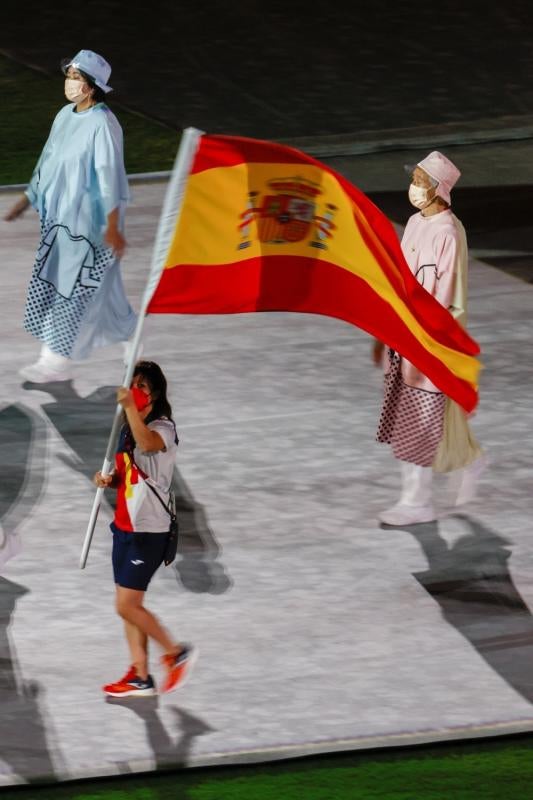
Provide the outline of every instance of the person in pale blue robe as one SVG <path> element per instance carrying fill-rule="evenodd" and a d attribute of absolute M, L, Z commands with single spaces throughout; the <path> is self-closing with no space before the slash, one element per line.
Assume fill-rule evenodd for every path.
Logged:
<path fill-rule="evenodd" d="M 112 69 L 104 59 L 92 51 L 83 50 L 62 66 L 66 75 L 65 94 L 71 103 L 60 110 L 54 121 L 48 138 L 25 193 L 5 217 L 9 220 L 15 219 L 30 204 L 38 211 L 41 224 L 41 237 L 28 290 L 24 321 L 24 328 L 43 343 L 39 360 L 19 373 L 28 381 L 44 382 L 69 378 L 72 361 L 86 359 L 94 348 L 128 340 L 135 329 L 136 316 L 125 295 L 120 268 L 120 260 L 126 244 L 123 234 L 125 208 L 130 196 L 124 164 L 122 128 L 115 116 L 103 101 L 110 88 L 107 83 Z"/>

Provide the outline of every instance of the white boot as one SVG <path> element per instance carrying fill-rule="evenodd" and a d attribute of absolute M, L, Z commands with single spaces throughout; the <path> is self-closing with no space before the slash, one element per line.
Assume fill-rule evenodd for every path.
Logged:
<path fill-rule="evenodd" d="M 432 500 L 432 487 L 433 471 L 431 467 L 423 467 L 407 462 L 402 462 L 402 490 L 399 502 L 391 508 L 379 514 L 379 520 L 384 524 L 396 526 L 430 522 L 436 518 Z"/>
<path fill-rule="evenodd" d="M 486 453 L 481 453 L 482 454 L 470 464 L 462 469 L 461 481 L 455 502 L 455 506 L 460 506 L 470 502 L 476 498 L 479 477 L 489 464 L 489 459 Z"/>
<path fill-rule="evenodd" d="M 47 345 L 43 345 L 40 354 L 38 361 L 31 365 L 21 369 L 18 374 L 25 380 L 34 383 L 44 383 L 68 380 L 71 376 L 71 360 L 52 351 Z"/>

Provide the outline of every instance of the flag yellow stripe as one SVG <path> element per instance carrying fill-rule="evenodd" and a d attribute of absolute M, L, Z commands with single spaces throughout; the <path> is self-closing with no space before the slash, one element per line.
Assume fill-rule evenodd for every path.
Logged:
<path fill-rule="evenodd" d="M 364 240 L 353 216 L 357 214 L 359 223 L 368 229 L 368 223 L 333 175 L 314 164 L 242 163 L 234 166 L 213 168 L 190 176 L 181 215 L 168 252 L 165 268 L 170 269 L 179 264 L 223 265 L 266 256 L 303 256 L 326 261 L 359 276 L 390 305 L 424 347 L 446 365 L 454 375 L 476 387 L 479 368 L 477 360 L 441 344 L 425 331 L 393 288 L 386 274 Z M 272 185 L 272 175 L 292 185 L 300 183 L 316 189 L 315 215 L 323 218 L 329 212 L 335 226 L 331 236 L 320 240 L 327 248 L 312 247 L 311 242 L 319 239 L 316 223 L 309 224 L 308 234 L 300 241 L 282 243 L 282 254 L 278 243 L 260 241 L 257 221 L 251 208 L 261 206 L 266 196 L 280 193 Z M 248 229 L 240 227 L 248 210 L 250 217 Z M 383 249 L 383 259 L 390 258 Z"/>

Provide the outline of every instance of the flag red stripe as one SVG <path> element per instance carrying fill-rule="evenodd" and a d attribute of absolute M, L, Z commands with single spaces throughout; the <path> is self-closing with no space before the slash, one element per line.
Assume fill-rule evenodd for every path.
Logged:
<path fill-rule="evenodd" d="M 208 135 L 202 135 L 190 174 L 199 173 L 211 168 L 230 167 L 245 163 L 313 164 L 323 170 L 324 165 L 303 153 L 293 148 L 267 141 L 239 137 Z"/>
<path fill-rule="evenodd" d="M 148 313 L 222 314 L 264 311 L 286 311 L 327 315 L 353 324 L 376 336 L 401 353 L 409 353 L 409 358 L 436 386 L 469 411 L 475 407 L 478 395 L 471 385 L 456 376 L 435 356 L 426 350 L 391 306 L 361 278 L 333 264 L 304 257 L 283 258 L 276 255 L 223 265 L 180 265 L 176 268 L 164 270 L 161 279 L 148 308 Z"/>

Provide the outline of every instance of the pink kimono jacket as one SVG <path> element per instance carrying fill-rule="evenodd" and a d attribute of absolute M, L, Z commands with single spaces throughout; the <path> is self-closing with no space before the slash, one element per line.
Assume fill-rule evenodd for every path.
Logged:
<path fill-rule="evenodd" d="M 396 458 L 423 466 L 431 466 L 440 471 L 447 471 L 472 459 L 471 437 L 462 410 L 446 398 L 439 389 L 410 362 L 390 350 L 385 363 L 385 393 L 377 435 L 378 441 L 390 444 Z M 462 324 L 466 324 L 466 299 L 468 258 L 466 236 L 462 225 L 449 209 L 425 218 L 419 211 L 409 218 L 402 240 L 402 249 L 407 262 L 418 281 Z M 454 425 L 450 427 L 450 412 L 453 413 Z"/>
<path fill-rule="evenodd" d="M 407 262 L 419 283 L 443 305 L 462 325 L 466 324 L 467 279 L 468 257 L 466 236 L 463 225 L 449 209 L 425 218 L 420 212 L 411 216 L 407 223 L 401 243 L 402 249 Z M 406 359 L 402 357 L 402 377 L 406 384 L 430 391 L 440 391 Z"/>

